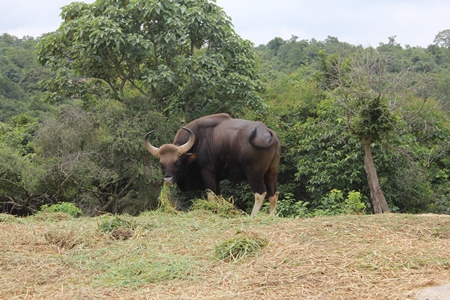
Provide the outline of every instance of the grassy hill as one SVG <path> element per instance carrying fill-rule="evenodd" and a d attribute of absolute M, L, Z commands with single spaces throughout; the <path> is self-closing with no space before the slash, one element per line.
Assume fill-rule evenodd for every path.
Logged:
<path fill-rule="evenodd" d="M 450 216 L 438 215 L 407 215 L 397 214 L 327 217 L 295 220 L 270 217 L 262 214 L 253 219 L 247 216 L 223 217 L 204 210 L 195 210 L 188 213 L 172 213 L 148 212 L 137 217 L 125 216 L 104 216 L 93 218 L 73 218 L 61 213 L 40 213 L 32 217 L 21 218 L 0 214 L 0 299 L 323 299 L 413 299 L 418 290 L 435 285 L 450 284 Z"/>

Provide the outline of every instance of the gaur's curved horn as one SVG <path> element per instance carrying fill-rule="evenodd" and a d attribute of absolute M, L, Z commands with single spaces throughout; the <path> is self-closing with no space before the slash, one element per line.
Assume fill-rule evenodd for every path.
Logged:
<path fill-rule="evenodd" d="M 154 156 L 157 158 L 159 158 L 159 148 L 153 146 L 148 140 L 148 137 L 156 130 L 152 130 L 145 135 L 144 140 L 144 145 L 147 150 Z"/>
<path fill-rule="evenodd" d="M 191 149 L 194 144 L 195 140 L 195 136 L 193 132 L 189 129 L 185 127 L 181 128 L 185 130 L 189 133 L 189 140 L 184 144 L 178 147 L 179 154 L 180 156 L 184 154 Z"/>

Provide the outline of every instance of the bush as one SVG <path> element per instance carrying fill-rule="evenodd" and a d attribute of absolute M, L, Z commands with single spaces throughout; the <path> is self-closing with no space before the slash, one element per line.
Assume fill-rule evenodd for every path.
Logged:
<path fill-rule="evenodd" d="M 333 189 L 326 196 L 321 199 L 320 205 L 313 209 L 307 208 L 311 203 L 295 199 L 293 194 L 289 193 L 286 193 L 283 200 L 278 201 L 277 210 L 277 216 L 295 218 L 302 218 L 318 216 L 329 216 L 345 214 L 364 214 L 366 210 L 366 205 L 361 201 L 362 197 L 360 192 L 350 191 L 345 199 L 342 191 L 337 189 Z M 265 207 L 269 205 L 266 203 Z"/>
<path fill-rule="evenodd" d="M 328 216 L 344 214 L 359 214 L 364 213 L 366 208 L 365 204 L 361 200 L 361 194 L 358 192 L 350 191 L 346 199 L 344 199 L 344 195 L 342 191 L 337 189 L 333 189 L 325 197 L 321 199 L 321 205 L 316 208 L 313 212 L 313 216 Z"/>
<path fill-rule="evenodd" d="M 66 202 L 62 202 L 48 206 L 47 204 L 41 206 L 41 212 L 54 213 L 65 213 L 73 217 L 79 217 L 82 213 L 82 211 L 72 203 Z"/>
<path fill-rule="evenodd" d="M 288 217 L 301 218 L 309 216 L 309 212 L 307 207 L 310 203 L 302 201 L 301 200 L 297 201 L 292 193 L 286 193 L 283 200 L 278 201 L 276 211 L 277 216 L 282 217 Z M 270 205 L 266 201 L 265 206 Z"/>
<path fill-rule="evenodd" d="M 350 214 L 364 214 L 366 209 L 366 205 L 361 200 L 361 194 L 360 192 L 350 191 L 348 194 L 347 198 L 345 199 L 344 208 L 345 213 Z"/>

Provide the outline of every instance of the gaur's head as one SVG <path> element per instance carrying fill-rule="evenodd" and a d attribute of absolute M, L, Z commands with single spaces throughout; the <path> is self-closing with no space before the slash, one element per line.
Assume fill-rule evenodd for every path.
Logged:
<path fill-rule="evenodd" d="M 173 144 L 164 144 L 158 148 L 154 146 L 149 142 L 148 137 L 155 131 L 151 131 L 146 134 L 144 138 L 144 145 L 149 152 L 154 156 L 159 159 L 161 165 L 163 169 L 164 175 L 164 182 L 169 185 L 171 185 L 176 182 L 179 173 L 183 163 L 187 159 L 193 159 L 194 155 L 190 153 L 186 153 L 193 147 L 195 140 L 195 135 L 190 129 L 183 127 L 182 129 L 186 130 L 189 134 L 189 140 L 184 144 L 180 146 Z"/>

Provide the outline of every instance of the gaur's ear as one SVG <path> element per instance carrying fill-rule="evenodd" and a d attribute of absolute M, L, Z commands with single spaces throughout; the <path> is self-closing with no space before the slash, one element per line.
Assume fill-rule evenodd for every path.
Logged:
<path fill-rule="evenodd" d="M 188 163 L 191 163 L 195 161 L 198 157 L 196 153 L 188 153 L 186 154 L 188 157 Z"/>

